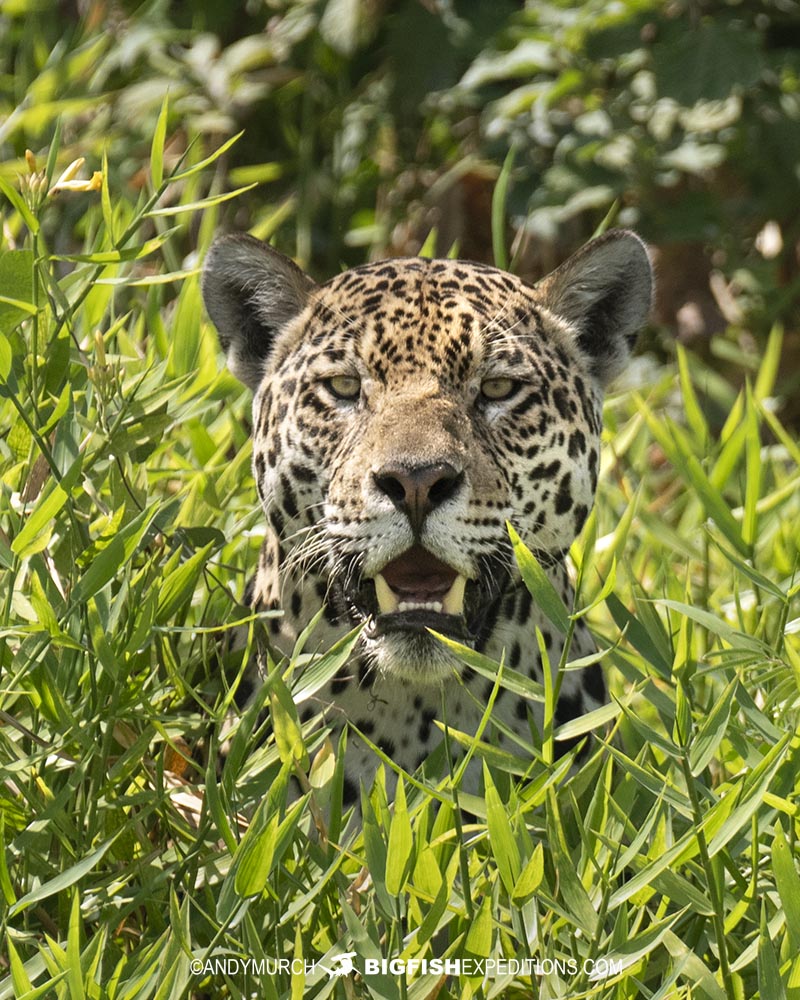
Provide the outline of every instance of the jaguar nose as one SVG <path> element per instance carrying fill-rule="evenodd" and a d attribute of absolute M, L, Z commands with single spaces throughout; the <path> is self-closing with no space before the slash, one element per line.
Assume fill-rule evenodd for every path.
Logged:
<path fill-rule="evenodd" d="M 378 490 L 391 500 L 397 509 L 405 513 L 415 531 L 420 529 L 425 518 L 430 512 L 458 493 L 464 481 L 464 473 L 448 463 L 443 462 L 411 467 L 396 465 L 386 466 L 372 473 L 374 484 Z"/>

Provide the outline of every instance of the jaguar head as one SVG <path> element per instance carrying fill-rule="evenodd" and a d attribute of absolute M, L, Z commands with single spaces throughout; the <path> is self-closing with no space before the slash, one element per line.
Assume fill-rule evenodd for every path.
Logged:
<path fill-rule="evenodd" d="M 630 232 L 616 230 L 590 243 L 535 287 L 493 267 L 450 260 L 397 259 L 354 268 L 319 286 L 284 256 L 248 236 L 223 237 L 212 246 L 204 267 L 203 294 L 233 372 L 253 389 L 254 470 L 260 498 L 279 547 L 278 571 L 295 580 L 306 573 L 343 624 L 365 622 L 364 649 L 378 671 L 435 680 L 452 668 L 453 659 L 429 629 L 480 646 L 492 630 L 504 628 L 500 609 L 505 592 L 519 582 L 506 527 L 509 520 L 546 562 L 560 559 L 580 529 L 592 504 L 597 477 L 602 396 L 605 385 L 622 369 L 651 303 L 651 268 L 643 243 Z"/>

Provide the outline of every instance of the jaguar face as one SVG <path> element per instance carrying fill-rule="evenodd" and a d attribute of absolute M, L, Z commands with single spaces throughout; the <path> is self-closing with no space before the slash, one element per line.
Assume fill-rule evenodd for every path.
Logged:
<path fill-rule="evenodd" d="M 273 535 L 274 569 L 295 594 L 312 585 L 333 622 L 364 625 L 363 652 L 371 670 L 424 682 L 440 681 L 456 661 L 431 630 L 480 648 L 503 624 L 503 597 L 519 579 L 507 531 L 509 521 L 545 563 L 557 563 L 581 529 L 592 503 L 597 479 L 603 386 L 624 364 L 630 344 L 650 305 L 650 268 L 642 243 L 631 234 L 620 232 L 595 241 L 537 287 L 494 268 L 456 261 L 414 259 L 385 261 L 350 270 L 318 287 L 289 261 L 248 237 L 232 237 L 214 244 L 206 266 L 203 292 L 234 372 L 253 387 L 254 469 L 259 495 Z"/>

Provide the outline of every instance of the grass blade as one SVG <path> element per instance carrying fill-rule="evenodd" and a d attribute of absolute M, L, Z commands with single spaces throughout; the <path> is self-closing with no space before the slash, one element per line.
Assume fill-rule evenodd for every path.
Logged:
<path fill-rule="evenodd" d="M 568 632 L 570 625 L 570 615 L 559 594 L 547 576 L 541 565 L 530 550 L 523 542 L 511 524 L 506 525 L 523 581 L 536 603 L 551 623 L 563 633 Z"/>
<path fill-rule="evenodd" d="M 154 191 L 158 191 L 162 187 L 163 177 L 163 159 L 169 108 L 169 95 L 167 94 L 164 98 L 158 117 L 152 140 L 150 158 L 151 183 Z"/>
<path fill-rule="evenodd" d="M 9 915 L 14 916 L 30 906 L 56 894 L 60 893 L 74 885 L 92 871 L 102 859 L 122 831 L 118 831 L 88 855 L 55 877 L 20 898 L 9 910 Z"/>
<path fill-rule="evenodd" d="M 410 820 L 407 809 L 404 783 L 402 777 L 398 777 L 395 796 L 394 812 L 390 825 L 386 856 L 386 889 L 389 894 L 396 897 L 404 887 L 408 874 L 408 869 L 413 847 L 413 838 Z"/>
<path fill-rule="evenodd" d="M 512 831 L 507 810 L 499 796 L 488 768 L 484 762 L 483 769 L 487 822 L 490 843 L 499 874 L 507 893 L 511 896 L 519 878 L 521 869 L 520 852 Z"/>
<path fill-rule="evenodd" d="M 506 208 L 511 174 L 516 156 L 516 148 L 513 144 L 508 151 L 493 191 L 491 207 L 491 223 L 493 258 L 496 267 L 506 270 L 508 266 L 508 256 L 506 246 Z"/>

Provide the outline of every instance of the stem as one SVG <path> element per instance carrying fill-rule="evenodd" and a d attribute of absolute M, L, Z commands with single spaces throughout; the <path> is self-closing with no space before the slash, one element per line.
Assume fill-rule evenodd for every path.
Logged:
<path fill-rule="evenodd" d="M 778 657 L 783 655 L 785 644 L 785 630 L 789 616 L 791 604 L 791 598 L 786 597 L 780 610 L 775 642 L 775 650 Z M 789 590 L 795 585 L 800 564 L 800 557 L 796 556 L 792 572 Z"/>
<path fill-rule="evenodd" d="M 166 178 L 146 203 L 140 213 L 135 216 L 122 235 L 113 244 L 114 250 L 122 250 L 140 227 L 150 211 L 155 207 L 171 182 L 171 178 Z M 94 287 L 97 280 L 104 269 L 105 265 L 96 265 L 87 281 L 74 300 L 60 316 L 55 315 L 56 327 L 55 332 L 56 336 L 61 329 L 71 318 L 80 307 L 85 299 Z"/>
<path fill-rule="evenodd" d="M 401 902 L 399 895 L 395 901 L 395 918 L 391 936 L 395 939 L 394 947 L 390 948 L 389 954 L 399 953 L 402 949 L 403 929 L 403 922 Z M 408 1000 L 406 973 L 404 971 L 399 977 L 400 994 L 401 1000 Z"/>
<path fill-rule="evenodd" d="M 310 263 L 312 252 L 312 219 L 314 200 L 314 187 L 313 176 L 316 166 L 314 162 L 314 98 L 313 94 L 314 80 L 313 75 L 308 79 L 302 96 L 300 109 L 301 125 L 298 147 L 298 170 L 299 192 L 297 215 L 296 253 L 301 266 L 307 268 Z"/>
<path fill-rule="evenodd" d="M 726 995 L 731 1000 L 736 1000 L 736 993 L 730 967 L 725 934 L 723 904 L 722 895 L 716 874 L 708 850 L 708 846 L 702 826 L 702 811 L 690 767 L 685 743 L 681 755 L 681 763 L 691 804 L 701 862 L 712 899 L 713 909 L 713 921 L 719 956 L 719 962 Z"/>
<path fill-rule="evenodd" d="M 452 786 L 454 806 L 454 819 L 458 841 L 459 859 L 459 870 L 461 878 L 467 918 L 470 923 L 474 920 L 474 909 L 471 897 L 471 887 L 469 879 L 469 872 L 468 861 L 464 841 L 462 819 L 458 791 L 458 783 L 453 781 Z M 448 770 L 452 780 L 454 773 L 454 767 L 450 747 L 444 693 L 442 697 L 443 720 L 445 724 L 444 735 L 444 741 Z"/>
<path fill-rule="evenodd" d="M 7 589 L 3 612 L 3 628 L 7 629 L 10 623 L 14 591 L 14 583 L 16 582 L 20 567 L 20 560 L 18 556 L 12 553 L 13 557 L 12 564 L 10 568 L 11 578 L 11 582 Z M 3 645 L 6 645 L 6 640 L 2 639 Z"/>
<path fill-rule="evenodd" d="M 35 310 L 32 320 L 31 367 L 31 399 L 37 423 L 39 423 L 38 394 L 38 366 L 39 344 L 39 261 L 40 245 L 39 236 L 36 232 L 32 237 L 33 261 L 32 276 L 33 280 L 32 289 L 32 304 Z"/>
<path fill-rule="evenodd" d="M 15 394 L 11 393 L 8 397 L 24 422 L 45 459 L 56 481 L 60 486 L 63 478 L 45 440 L 39 433 Z M 71 503 L 71 499 L 68 495 L 67 506 L 73 528 L 85 548 L 90 542 L 86 525 L 82 524 L 76 517 Z"/>
<path fill-rule="evenodd" d="M 545 692 L 544 712 L 542 736 L 542 752 L 545 763 L 549 766 L 553 764 L 555 757 L 554 732 L 554 723 L 565 669 L 574 637 L 576 626 L 576 619 L 570 618 L 555 675 L 553 678 L 553 664 L 548 661 L 546 670 L 545 665 L 546 651 L 543 646 L 540 650 L 542 662 L 542 676 Z M 573 600 L 573 611 L 577 601 Z"/>

